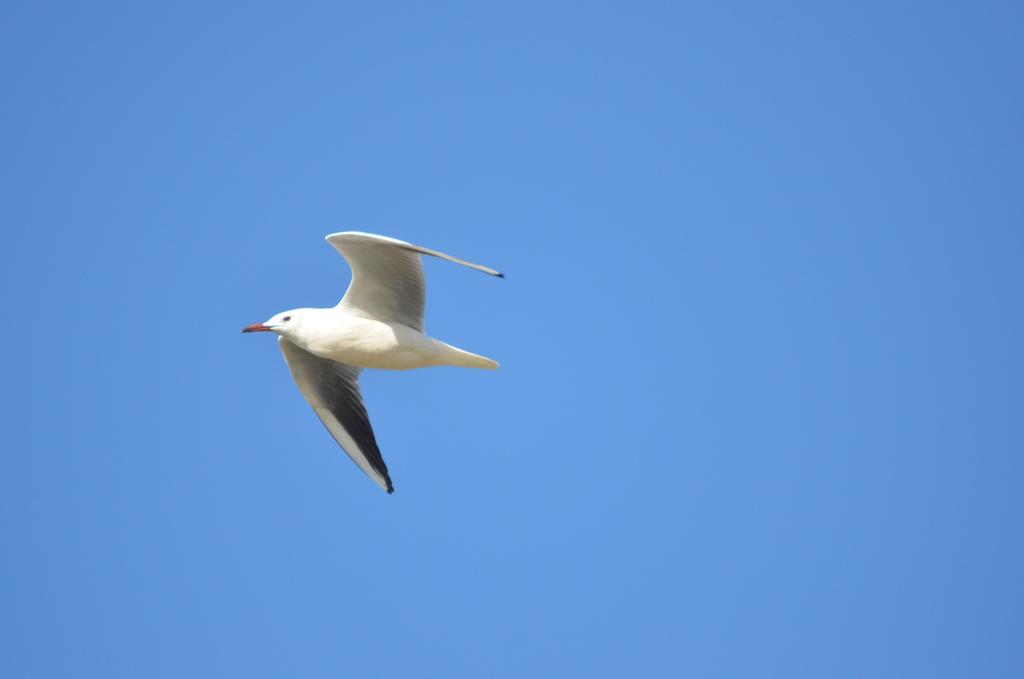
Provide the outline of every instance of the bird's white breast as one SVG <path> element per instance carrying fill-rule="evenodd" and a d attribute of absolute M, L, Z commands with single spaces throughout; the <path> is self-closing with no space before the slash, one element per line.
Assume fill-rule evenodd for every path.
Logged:
<path fill-rule="evenodd" d="M 304 324 L 292 339 L 305 349 L 321 357 L 365 368 L 402 370 L 422 367 L 433 364 L 433 358 L 436 353 L 435 342 L 421 333 L 401 324 L 382 322 L 335 310 L 331 314 L 318 318 L 317 322 Z"/>

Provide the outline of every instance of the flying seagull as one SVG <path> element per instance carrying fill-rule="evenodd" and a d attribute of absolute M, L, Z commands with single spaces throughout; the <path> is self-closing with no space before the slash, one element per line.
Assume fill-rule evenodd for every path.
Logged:
<path fill-rule="evenodd" d="M 401 370 L 442 365 L 495 369 L 499 366 L 494 360 L 462 350 L 427 336 L 424 332 L 425 283 L 420 255 L 435 256 L 503 279 L 502 272 L 392 238 L 360 232 L 340 232 L 326 236 L 326 241 L 342 254 L 352 269 L 352 280 L 342 300 L 333 308 L 300 308 L 278 313 L 266 321 L 246 326 L 241 332 L 276 332 L 280 348 L 298 388 L 337 443 L 370 478 L 389 494 L 393 492 L 392 482 L 373 433 L 359 390 L 358 379 L 362 368 Z"/>

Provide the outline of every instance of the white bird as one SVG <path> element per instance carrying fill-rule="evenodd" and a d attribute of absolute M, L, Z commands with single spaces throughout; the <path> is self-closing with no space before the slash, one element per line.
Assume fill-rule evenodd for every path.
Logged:
<path fill-rule="evenodd" d="M 444 365 L 496 369 L 499 363 L 428 337 L 424 332 L 425 283 L 420 255 L 428 255 L 451 261 L 502 278 L 499 271 L 399 240 L 362 232 L 340 232 L 326 236 L 327 242 L 340 252 L 352 269 L 352 280 L 342 300 L 334 308 L 301 308 L 278 313 L 265 322 L 248 325 L 241 332 L 275 332 L 279 337 L 279 345 L 298 388 L 327 429 L 352 460 L 385 491 L 393 493 L 393 486 L 363 405 L 358 380 L 362 368 L 401 370 Z"/>

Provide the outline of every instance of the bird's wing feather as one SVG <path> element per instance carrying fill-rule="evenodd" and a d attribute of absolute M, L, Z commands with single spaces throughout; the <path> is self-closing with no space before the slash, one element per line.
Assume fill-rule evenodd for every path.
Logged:
<path fill-rule="evenodd" d="M 499 277 L 504 275 L 493 269 L 456 258 L 446 254 L 387 237 L 358 232 L 341 232 L 328 235 L 325 239 L 346 259 L 352 270 L 352 280 L 339 306 L 377 320 L 400 323 L 422 332 L 425 300 L 425 284 L 421 259 L 423 254 L 447 260 Z"/>
<path fill-rule="evenodd" d="M 306 351 L 283 337 L 279 337 L 279 345 L 293 377 L 300 391 L 332 436 L 354 462 L 376 483 L 389 493 L 393 492 L 393 486 L 370 424 L 361 396 L 358 383 L 360 368 L 323 358 Z"/>

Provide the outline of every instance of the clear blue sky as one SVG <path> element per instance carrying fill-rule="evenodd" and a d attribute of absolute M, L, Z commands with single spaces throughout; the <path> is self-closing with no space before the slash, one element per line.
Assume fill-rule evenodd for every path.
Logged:
<path fill-rule="evenodd" d="M 8 677 L 830 677 L 1023 677 L 1024 230 L 1024 16 L 1019 3 L 711 3 L 303 4 L 8 3 L 1 23 L 4 351 L 0 676 Z M 438 261 L 428 261 L 428 330 L 441 339 L 501 360 L 498 373 L 452 369 L 364 375 L 364 394 L 397 490 L 387 497 L 338 450 L 296 391 L 272 339 L 238 331 L 287 307 L 334 305 L 349 275 L 322 235 L 347 229 L 384 233 L 506 270 L 504 282 Z"/>

